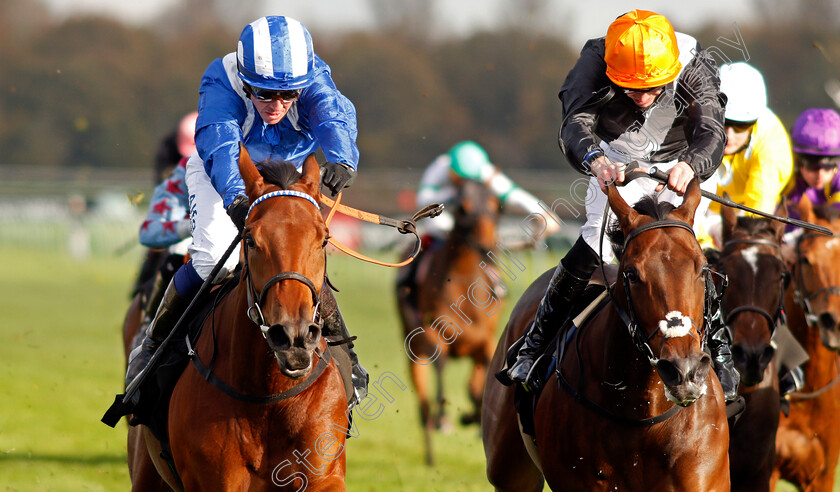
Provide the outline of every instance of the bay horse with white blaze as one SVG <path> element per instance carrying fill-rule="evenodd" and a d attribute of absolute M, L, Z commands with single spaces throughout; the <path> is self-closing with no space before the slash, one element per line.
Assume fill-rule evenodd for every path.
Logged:
<path fill-rule="evenodd" d="M 802 220 L 828 227 L 834 234 L 830 236 L 805 232 L 797 239 L 789 261 L 792 280 L 786 293 L 785 306 L 790 330 L 809 354 L 811 360 L 803 365 L 805 383 L 799 392 L 790 395 L 791 403 L 790 416 L 781 418 L 776 441 L 777 461 L 773 476 L 773 486 L 780 477 L 788 480 L 804 491 L 829 492 L 834 489 L 835 472 L 840 454 L 840 425 L 836 422 L 840 414 L 840 360 L 837 355 L 840 348 L 840 237 L 840 211 L 829 205 L 815 208 L 804 195 L 799 205 L 800 216 Z"/>
<path fill-rule="evenodd" d="M 474 363 L 468 384 L 468 392 L 474 407 L 473 411 L 462 416 L 462 423 L 478 422 L 487 367 L 493 354 L 496 327 L 502 303 L 493 290 L 494 283 L 483 268 L 489 262 L 487 254 L 497 243 L 496 228 L 499 206 L 498 200 L 486 186 L 476 181 L 465 179 L 461 182 L 455 202 L 454 227 L 440 246 L 425 253 L 416 267 L 418 274 L 414 293 L 397 285 L 397 301 L 406 340 L 405 348 L 408 355 L 412 380 L 419 398 L 421 423 L 424 432 L 426 464 L 433 465 L 432 435 L 433 430 L 448 427 L 443 387 L 443 370 L 448 358 L 470 357 Z M 434 367 L 437 378 L 437 393 L 434 402 L 430 403 L 430 365 Z"/>
<path fill-rule="evenodd" d="M 252 205 L 242 238 L 244 266 L 240 283 L 217 303 L 205 322 L 194 349 L 199 361 L 211 366 L 211 384 L 196 370 L 188 366 L 176 384 L 169 405 L 168 428 L 171 451 L 180 483 L 159 455 L 160 445 L 145 426 L 129 443 L 134 490 L 143 490 L 141 483 L 154 483 L 146 464 L 153 462 L 158 472 L 172 489 L 189 491 L 341 490 L 345 490 L 345 433 L 336 427 L 348 429 L 346 390 L 316 320 L 317 297 L 325 282 L 328 232 L 315 197 L 319 196 L 320 169 L 313 154 L 306 159 L 301 176 L 291 164 L 265 163 L 260 173 L 244 148 L 240 147 L 240 170 Z M 145 441 L 149 452 L 143 457 L 140 446 Z"/>
<path fill-rule="evenodd" d="M 721 312 L 724 322 L 732 332 L 732 349 L 734 365 L 740 374 L 739 394 L 744 397 L 746 404 L 745 411 L 730 429 L 730 445 L 729 449 L 732 490 L 769 492 L 771 476 L 775 462 L 775 442 L 780 412 L 779 377 L 774 338 L 778 323 L 783 320 L 783 297 L 789 276 L 781 247 L 785 224 L 762 218 L 737 217 L 733 209 L 725 206 L 721 209 L 723 247 L 713 268 L 728 277 L 728 285 L 722 295 Z M 784 209 L 780 215 L 787 215 Z"/>
<path fill-rule="evenodd" d="M 514 387 L 502 386 L 493 376 L 487 378 L 482 423 L 488 478 L 498 491 L 525 492 L 543 490 L 542 475 L 553 490 L 576 491 L 729 491 L 728 432 L 722 388 L 712 370 L 711 356 L 703 350 L 707 314 L 705 292 L 712 275 L 691 227 L 701 193 L 696 180 L 691 183 L 679 208 L 647 198 L 631 209 L 612 185 L 608 187 L 608 200 L 624 238 L 613 301 L 564 338 L 556 368 L 547 380 L 534 412 L 535 439 L 520 432 L 514 407 Z M 507 350 L 532 320 L 552 272 L 547 272 L 528 288 L 514 309 L 488 371 L 491 375 L 502 368 Z"/>

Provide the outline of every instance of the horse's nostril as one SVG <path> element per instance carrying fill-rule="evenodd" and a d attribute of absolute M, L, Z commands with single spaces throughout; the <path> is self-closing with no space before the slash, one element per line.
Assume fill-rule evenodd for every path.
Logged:
<path fill-rule="evenodd" d="M 761 367 L 766 367 L 771 361 L 775 353 L 776 349 L 769 345 L 764 347 L 759 360 Z"/>
<path fill-rule="evenodd" d="M 663 382 L 666 386 L 673 387 L 679 385 L 682 380 L 682 375 L 674 363 L 665 359 L 661 359 L 656 363 L 656 368 Z"/>
<path fill-rule="evenodd" d="M 818 316 L 818 321 L 823 328 L 828 329 L 834 329 L 837 323 L 833 315 L 829 313 L 823 313 Z"/>
<path fill-rule="evenodd" d="M 317 324 L 313 323 L 309 325 L 308 332 L 306 340 L 307 343 L 316 343 L 319 339 L 321 332 L 322 328 Z"/>
<path fill-rule="evenodd" d="M 279 324 L 275 324 L 270 327 L 268 331 L 267 337 L 269 340 L 271 347 L 275 350 L 285 350 L 291 348 L 291 342 L 284 326 Z"/>

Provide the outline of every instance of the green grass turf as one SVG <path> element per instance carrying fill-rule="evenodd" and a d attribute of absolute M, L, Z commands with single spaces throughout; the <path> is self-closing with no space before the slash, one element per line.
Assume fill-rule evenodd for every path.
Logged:
<path fill-rule="evenodd" d="M 126 461 L 124 421 L 112 430 L 98 421 L 120 387 L 123 375 L 120 328 L 128 301 L 127 294 L 139 264 L 136 256 L 102 257 L 79 262 L 65 256 L 9 247 L 0 248 L 0 491 L 113 491 L 130 489 Z M 398 323 L 392 289 L 394 270 L 331 254 L 329 262 L 330 276 L 339 289 L 338 299 L 352 333 L 358 335 L 357 349 L 373 380 L 389 370 L 408 386 L 404 392 L 389 386 L 395 402 L 386 404 L 380 417 L 370 422 L 357 418 L 359 437 L 347 441 L 347 487 L 352 491 L 489 491 L 484 472 L 484 458 L 478 427 L 456 427 L 451 434 L 436 434 L 433 441 L 437 464 L 433 469 L 423 465 L 424 450 L 416 400 L 408 374 L 409 360 L 404 353 L 402 330 Z M 466 393 L 467 361 L 450 361 L 446 376 L 449 415 L 454 422 L 469 405 Z M 512 288 L 502 320 L 506 320 L 510 308 L 531 279 L 556 263 L 556 255 L 523 255 L 527 268 Z M 784 483 L 777 490 L 794 490 Z"/>
<path fill-rule="evenodd" d="M 43 491 L 128 490 L 124 421 L 113 430 L 98 421 L 120 387 L 123 374 L 120 328 L 129 301 L 127 295 L 138 266 L 137 256 L 101 257 L 79 262 L 63 255 L 6 247 L 0 249 L 0 473 L 0 490 Z M 331 254 L 329 262 L 330 276 L 341 291 L 337 296 L 352 333 L 358 335 L 357 351 L 374 379 L 389 370 L 408 386 L 406 390 L 391 389 L 395 402 L 387 403 L 380 417 L 370 422 L 357 419 L 359 438 L 347 441 L 348 490 L 381 491 L 487 490 L 478 426 L 455 428 L 452 434 L 435 436 L 436 468 L 423 466 L 423 448 L 416 400 L 408 375 L 409 360 L 403 351 L 402 330 L 398 323 L 392 289 L 394 270 Z M 453 421 L 469 407 L 466 393 L 467 361 L 453 361 L 447 369 L 449 408 Z M 529 267 L 545 270 L 555 259 L 541 256 L 536 262 L 528 261 Z M 514 286 L 514 300 L 535 270 L 528 270 Z"/>

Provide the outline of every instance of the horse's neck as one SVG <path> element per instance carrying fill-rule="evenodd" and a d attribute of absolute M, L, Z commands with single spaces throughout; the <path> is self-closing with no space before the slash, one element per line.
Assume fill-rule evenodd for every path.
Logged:
<path fill-rule="evenodd" d="M 480 253 L 473 245 L 469 237 L 453 231 L 448 236 L 441 249 L 442 254 L 438 255 L 437 261 L 440 262 L 436 267 L 436 271 L 448 271 L 455 266 L 462 265 L 469 268 L 471 271 L 477 268 L 480 261 L 478 258 Z"/>
<path fill-rule="evenodd" d="M 649 360 L 637 350 L 622 320 L 613 308 L 608 306 L 599 317 L 605 318 L 602 323 L 597 317 L 588 336 L 584 333 L 585 339 L 582 357 L 591 360 L 592 381 L 599 386 L 599 393 L 612 395 L 611 401 L 617 402 L 616 407 L 630 408 L 635 412 L 646 408 L 647 416 L 659 414 L 673 406 L 665 397 L 661 380 Z"/>

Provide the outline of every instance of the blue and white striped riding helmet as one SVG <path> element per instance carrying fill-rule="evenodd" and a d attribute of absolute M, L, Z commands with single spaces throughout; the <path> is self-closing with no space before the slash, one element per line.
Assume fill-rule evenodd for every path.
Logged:
<path fill-rule="evenodd" d="M 310 33 L 299 21 L 283 16 L 267 16 L 259 19 L 246 26 L 240 35 L 237 51 L 238 75 L 246 83 L 257 88 L 269 90 L 295 90 L 304 88 L 310 85 L 314 77 L 314 52 Z"/>

